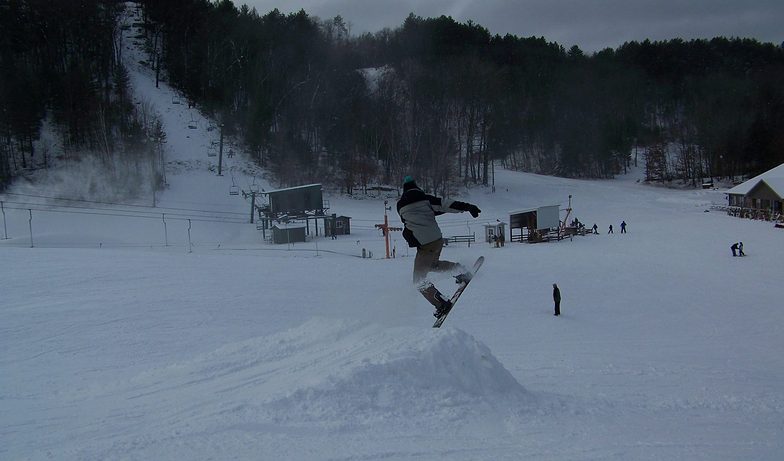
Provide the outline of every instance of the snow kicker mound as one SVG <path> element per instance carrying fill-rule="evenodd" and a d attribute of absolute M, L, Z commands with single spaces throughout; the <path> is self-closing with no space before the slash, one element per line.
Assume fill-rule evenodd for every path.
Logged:
<path fill-rule="evenodd" d="M 376 419 L 399 417 L 403 419 L 434 416 L 458 419 L 470 414 L 522 408 L 528 400 L 528 393 L 498 361 L 487 347 L 462 331 L 453 329 L 431 330 L 404 328 L 389 329 L 374 325 L 364 325 L 314 320 L 289 333 L 307 340 L 295 347 L 290 358 L 292 364 L 299 364 L 290 369 L 292 386 L 287 394 L 271 401 L 270 406 L 281 419 L 332 420 L 350 419 L 353 423 L 371 422 Z"/>
<path fill-rule="evenodd" d="M 231 344 L 186 362 L 147 372 L 122 386 L 127 401 L 193 421 L 201 420 L 211 426 L 220 420 L 222 425 L 268 422 L 278 424 L 315 424 L 319 426 L 366 424 L 381 421 L 399 420 L 402 425 L 408 421 L 418 425 L 429 419 L 438 424 L 471 416 L 491 415 L 495 417 L 522 413 L 531 402 L 529 394 L 497 360 L 488 348 L 466 333 L 453 329 L 394 328 L 319 318 L 293 329 L 271 336 Z M 160 402 L 168 402 L 169 409 L 160 408 Z M 117 388 L 111 394 L 118 396 Z"/>

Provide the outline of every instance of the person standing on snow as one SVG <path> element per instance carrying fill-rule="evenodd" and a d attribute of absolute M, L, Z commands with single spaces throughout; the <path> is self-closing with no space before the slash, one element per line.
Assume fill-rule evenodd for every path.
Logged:
<path fill-rule="evenodd" d="M 621 233 L 626 233 L 626 225 L 625 221 L 622 221 L 621 225 L 620 223 Z"/>
<path fill-rule="evenodd" d="M 560 308 L 561 296 L 560 291 L 556 283 L 553 283 L 553 288 L 554 310 L 554 315 L 559 317 L 560 313 Z"/>
<path fill-rule="evenodd" d="M 739 247 L 739 244 L 737 243 L 733 243 L 733 244 L 731 247 L 732 254 L 734 257 L 737 256 L 737 251 Z"/>
<path fill-rule="evenodd" d="M 743 250 L 743 242 L 739 242 L 738 245 L 738 251 L 739 251 L 738 255 L 741 256 L 745 256 L 745 254 Z"/>
<path fill-rule="evenodd" d="M 463 202 L 439 198 L 425 193 L 416 184 L 412 176 L 405 176 L 403 186 L 403 193 L 397 204 L 397 210 L 404 225 L 403 236 L 410 247 L 417 247 L 413 273 L 413 281 L 418 290 L 436 309 L 434 316 L 439 317 L 450 309 L 450 303 L 427 278 L 427 274 L 432 271 L 442 272 L 446 271 L 459 270 L 461 273 L 455 277 L 458 283 L 470 278 L 472 274 L 461 264 L 439 259 L 443 245 L 443 237 L 435 217 L 444 213 L 458 213 L 468 211 L 475 219 L 482 211 L 475 205 Z"/>

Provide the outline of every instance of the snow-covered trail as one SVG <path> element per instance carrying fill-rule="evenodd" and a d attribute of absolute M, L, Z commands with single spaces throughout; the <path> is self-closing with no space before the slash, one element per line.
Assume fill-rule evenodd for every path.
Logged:
<path fill-rule="evenodd" d="M 624 245 L 622 241 L 596 236 L 550 245 L 514 246 L 503 249 L 451 247 L 452 259 L 466 260 L 481 252 L 489 259 L 443 330 L 431 330 L 429 311 L 408 284 L 411 259 L 367 260 L 330 253 L 304 256 L 295 252 L 195 251 L 167 250 L 3 249 L 15 269 L 3 272 L 1 291 L 11 294 L 0 315 L 2 342 L 0 366 L 14 377 L 3 389 L 0 407 L 5 417 L 4 450 L 12 457 L 43 458 L 54 452 L 67 459 L 146 458 L 206 459 L 228 453 L 240 458 L 267 457 L 295 459 L 429 458 L 484 459 L 662 458 L 711 459 L 776 459 L 782 418 L 781 358 L 766 349 L 779 343 L 781 313 L 772 308 L 776 291 L 761 292 L 743 313 L 731 306 L 745 297 L 709 284 L 696 272 L 690 280 L 710 289 L 687 309 L 673 301 L 687 293 L 689 281 L 675 282 L 693 266 L 670 261 L 671 275 L 646 270 L 649 265 L 629 266 L 628 291 L 622 283 L 610 290 L 635 301 L 626 305 L 586 278 L 578 264 L 571 271 L 564 262 L 596 246 Z M 547 283 L 554 272 L 565 279 L 564 316 L 552 318 Z M 516 280 L 521 262 L 531 263 L 543 273 Z M 616 264 L 617 256 L 608 255 L 593 262 L 598 274 Z M 630 243 L 624 250 L 640 256 L 648 250 Z M 672 284 L 670 294 L 644 278 Z M 571 299 L 576 292 L 587 299 L 579 304 Z"/>

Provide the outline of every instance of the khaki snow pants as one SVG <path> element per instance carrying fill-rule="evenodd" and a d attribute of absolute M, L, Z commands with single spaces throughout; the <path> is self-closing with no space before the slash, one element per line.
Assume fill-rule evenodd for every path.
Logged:
<path fill-rule="evenodd" d="M 440 260 L 440 257 L 443 246 L 443 239 L 439 238 L 433 242 L 420 246 L 417 251 L 414 263 L 413 282 L 422 295 L 433 305 L 438 307 L 441 303 L 441 294 L 432 283 L 427 280 L 427 274 L 434 271 L 438 272 L 451 271 L 462 266 L 460 264 L 448 261 Z"/>

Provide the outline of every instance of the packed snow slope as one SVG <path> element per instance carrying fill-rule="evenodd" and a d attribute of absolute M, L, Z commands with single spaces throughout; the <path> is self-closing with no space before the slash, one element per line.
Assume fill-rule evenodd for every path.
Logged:
<path fill-rule="evenodd" d="M 696 460 L 780 460 L 784 449 L 784 326 L 781 291 L 784 232 L 768 224 L 705 211 L 724 200 L 722 191 L 678 190 L 643 185 L 638 170 L 616 180 L 590 181 L 547 177 L 496 169 L 496 192 L 480 187 L 460 191 L 459 197 L 482 208 L 479 220 L 464 214 L 439 217 L 445 235 L 483 234 L 485 224 L 508 220 L 509 210 L 571 202 L 576 217 L 589 226 L 597 222 L 601 234 L 536 245 L 509 243 L 499 250 L 485 243 L 447 246 L 442 257 L 469 264 L 482 254 L 487 261 L 441 330 L 432 329 L 431 308 L 411 285 L 413 254 L 395 232 L 396 259 L 384 259 L 384 241 L 374 225 L 384 221 L 384 198 L 328 196 L 332 212 L 352 217 L 352 234 L 333 240 L 314 235 L 305 243 L 272 246 L 248 220 L 250 202 L 229 194 L 230 186 L 276 188 L 240 154 L 224 159 L 225 176 L 216 176 L 216 158 L 208 156 L 217 132 L 166 85 L 157 88 L 130 44 L 127 53 L 137 95 L 153 102 L 167 127 L 167 189 L 159 195 L 120 205 L 104 196 L 88 198 L 83 194 L 84 176 L 63 170 L 32 184 L 17 184 L 5 195 L 0 250 L 0 459 L 260 459 L 333 460 L 387 459 Z M 562 287 L 562 317 L 552 316 L 552 285 Z M 733 258 L 728 246 L 743 240 L 748 257 Z M 446 274 L 433 279 L 446 292 L 455 286 Z M 50 197 L 86 198 L 91 201 L 57 201 Z M 628 222 L 628 234 L 618 234 L 621 220 Z M 393 210 L 390 223 L 400 225 Z"/>

